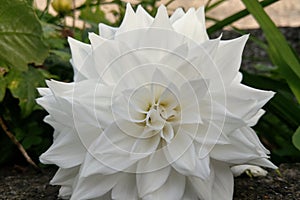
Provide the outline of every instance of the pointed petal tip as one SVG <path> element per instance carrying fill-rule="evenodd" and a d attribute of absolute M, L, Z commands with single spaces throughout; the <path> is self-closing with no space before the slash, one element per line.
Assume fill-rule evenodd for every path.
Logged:
<path fill-rule="evenodd" d="M 159 10 L 163 10 L 161 9 L 167 10 L 165 5 L 163 4 L 161 4 L 158 9 Z"/>
<path fill-rule="evenodd" d="M 144 10 L 143 6 L 140 5 L 140 3 L 137 7 L 137 10 Z"/>
<path fill-rule="evenodd" d="M 158 20 L 162 21 L 169 20 L 169 17 L 167 12 L 167 8 L 162 4 L 161 4 L 158 9 L 157 12 L 156 16 L 155 17 L 155 21 L 159 21 Z"/>
<path fill-rule="evenodd" d="M 203 13 L 204 15 L 205 11 L 205 6 L 201 5 L 203 6 L 198 7 L 196 11 L 198 13 Z"/>
<path fill-rule="evenodd" d="M 67 38 L 68 42 L 73 42 L 75 39 L 69 36 Z"/>
<path fill-rule="evenodd" d="M 51 164 L 47 159 L 47 154 L 45 154 L 48 152 L 46 152 L 42 154 L 41 154 L 39 158 L 39 161 L 44 164 Z"/>
<path fill-rule="evenodd" d="M 91 40 L 90 38 L 93 37 L 98 37 L 98 35 L 96 33 L 92 32 L 88 32 L 88 38 Z M 100 37 L 100 36 L 99 35 L 99 37 Z"/>
<path fill-rule="evenodd" d="M 124 18 L 128 13 L 135 13 L 135 12 L 132 6 L 131 7 L 131 3 L 128 2 L 126 5 L 126 9 Z"/>
<path fill-rule="evenodd" d="M 126 5 L 126 9 L 132 9 L 131 3 L 129 2 L 127 2 Z"/>

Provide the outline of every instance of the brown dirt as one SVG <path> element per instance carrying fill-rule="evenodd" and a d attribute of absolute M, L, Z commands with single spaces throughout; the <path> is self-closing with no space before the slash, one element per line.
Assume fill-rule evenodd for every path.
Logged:
<path fill-rule="evenodd" d="M 266 177 L 251 178 L 247 176 L 242 176 L 235 179 L 235 185 L 234 200 L 300 200 L 300 163 L 295 164 L 282 164 L 279 166 L 280 172 L 282 176 L 278 175 L 275 171 L 270 171 Z M 13 167 L 0 168 L 0 200 L 36 200 L 40 199 L 47 200 L 56 200 L 59 187 L 48 185 L 49 181 L 54 174 L 56 169 L 55 167 L 50 167 L 42 170 L 42 172 L 38 172 L 29 167 L 25 168 L 17 166 Z"/>
<path fill-rule="evenodd" d="M 268 175 L 265 177 L 250 178 L 246 176 L 239 177 L 235 179 L 235 187 L 234 200 L 300 200 L 300 163 L 295 164 L 281 164 L 279 168 L 281 176 L 274 171 L 270 171 Z"/>

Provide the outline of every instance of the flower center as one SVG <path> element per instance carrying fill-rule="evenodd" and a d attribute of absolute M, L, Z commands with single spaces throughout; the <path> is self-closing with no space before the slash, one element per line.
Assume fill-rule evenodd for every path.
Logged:
<path fill-rule="evenodd" d="M 168 108 L 168 105 L 164 106 L 163 104 L 155 103 L 149 109 L 146 115 L 146 126 L 150 128 L 152 130 L 156 132 L 156 134 L 160 134 L 161 138 L 165 140 L 168 144 L 174 137 L 174 131 L 172 126 L 171 123 L 175 118 L 177 114 L 177 112 L 175 108 Z"/>
<path fill-rule="evenodd" d="M 153 105 L 152 105 L 148 112 L 146 116 L 146 125 L 154 130 L 161 130 L 164 126 L 166 122 L 165 110 L 162 106 L 155 104 Z"/>

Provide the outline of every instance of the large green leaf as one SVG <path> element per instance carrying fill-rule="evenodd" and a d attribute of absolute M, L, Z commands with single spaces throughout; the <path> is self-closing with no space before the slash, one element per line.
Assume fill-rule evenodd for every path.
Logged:
<path fill-rule="evenodd" d="M 19 105 L 21 109 L 21 111 L 22 117 L 26 117 L 34 110 L 38 108 L 39 108 L 35 101 L 38 95 L 36 88 L 40 87 L 45 85 L 44 77 L 40 70 L 30 67 L 28 71 L 25 72 L 14 69 L 10 70 L 6 78 L 7 78 L 8 87 L 14 97 L 19 99 Z"/>
<path fill-rule="evenodd" d="M 43 62 L 46 57 L 48 53 L 47 47 L 42 40 L 42 29 L 40 23 L 35 15 L 33 10 L 27 2 L 23 0 L 1 0 L 0 13 L 0 47 L 1 51 L 0 56 L 0 60 L 9 65 L 15 67 L 22 70 L 27 70 L 27 63 L 34 63 L 39 64 Z"/>
<path fill-rule="evenodd" d="M 300 125 L 294 134 L 292 138 L 293 143 L 295 147 L 299 150 L 300 150 Z"/>
<path fill-rule="evenodd" d="M 248 11 L 253 15 L 256 20 L 260 25 L 265 35 L 269 45 L 268 52 L 271 59 L 274 64 L 278 66 L 278 70 L 288 83 L 291 89 L 297 98 L 298 102 L 300 102 L 300 65 L 299 60 L 297 56 L 290 47 L 282 34 L 264 10 L 257 0 L 251 0 L 253 1 L 246 0 L 242 0 Z"/>

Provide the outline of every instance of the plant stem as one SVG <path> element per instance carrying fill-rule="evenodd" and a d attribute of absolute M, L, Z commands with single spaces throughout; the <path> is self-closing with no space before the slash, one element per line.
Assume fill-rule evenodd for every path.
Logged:
<path fill-rule="evenodd" d="M 40 170 L 38 167 L 30 157 L 27 153 L 23 146 L 22 146 L 16 138 L 8 129 L 1 116 L 0 117 L 0 125 L 3 130 L 10 139 L 17 147 L 20 151 L 28 163 L 34 167 L 35 169 Z"/>
<path fill-rule="evenodd" d="M 76 1 L 74 0 L 72 2 L 72 21 L 73 19 L 72 24 L 73 32 L 75 32 L 75 13 Z"/>

